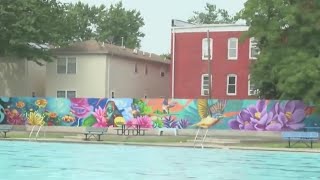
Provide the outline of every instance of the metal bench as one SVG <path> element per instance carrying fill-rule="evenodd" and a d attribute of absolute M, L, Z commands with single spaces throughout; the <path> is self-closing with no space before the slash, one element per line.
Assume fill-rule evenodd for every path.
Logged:
<path fill-rule="evenodd" d="M 318 140 L 319 138 L 319 133 L 317 132 L 301 132 L 289 131 L 287 132 L 282 132 L 282 134 L 281 134 L 283 139 L 288 140 L 288 142 L 289 148 L 299 142 L 303 143 L 307 146 L 312 148 L 313 146 L 313 142 Z M 292 140 L 293 141 L 295 141 L 295 143 L 291 145 Z M 310 145 L 305 142 L 310 142 L 311 147 Z"/>
<path fill-rule="evenodd" d="M 101 139 L 101 135 L 105 135 L 107 132 L 108 128 L 99 128 L 91 127 L 87 127 L 84 133 L 83 133 L 85 136 L 85 140 L 89 140 L 91 137 L 95 137 L 97 140 L 98 141 L 102 140 Z"/>
<path fill-rule="evenodd" d="M 306 132 L 320 132 L 320 127 L 305 127 L 302 129 Z"/>
<path fill-rule="evenodd" d="M 131 134 L 136 136 L 140 135 L 144 136 L 145 135 L 145 131 L 149 130 L 146 128 L 141 128 L 141 126 L 139 125 L 134 125 L 130 127 L 126 127 L 126 125 L 122 125 L 121 128 L 114 129 L 117 131 L 117 135 L 128 135 L 129 136 L 131 131 Z M 126 133 L 127 131 L 127 134 Z"/>
<path fill-rule="evenodd" d="M 177 136 L 177 129 L 175 128 L 158 128 L 158 135 L 161 136 L 162 136 L 164 132 L 173 132 L 174 135 Z"/>
<path fill-rule="evenodd" d="M 13 126 L 11 125 L 0 125 L 0 135 L 1 133 L 2 137 L 6 138 L 8 136 L 6 136 L 8 132 L 10 132 L 12 130 Z"/>

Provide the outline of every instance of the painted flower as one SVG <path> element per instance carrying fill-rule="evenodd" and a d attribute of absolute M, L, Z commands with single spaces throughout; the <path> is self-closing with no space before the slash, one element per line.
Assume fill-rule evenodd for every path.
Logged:
<path fill-rule="evenodd" d="M 62 120 L 69 123 L 70 122 L 74 122 L 75 120 L 75 118 L 74 117 L 69 115 L 64 115 L 66 116 L 62 117 Z"/>
<path fill-rule="evenodd" d="M 82 98 L 72 98 L 71 101 L 71 112 L 76 116 L 79 118 L 83 118 L 87 117 L 90 113 L 91 112 L 91 108 L 87 100 L 88 99 Z"/>
<path fill-rule="evenodd" d="M 25 103 L 22 101 L 20 101 L 16 103 L 16 107 L 21 109 L 21 108 L 25 107 Z"/>
<path fill-rule="evenodd" d="M 104 107 L 103 109 L 99 106 L 100 107 L 96 109 L 95 112 L 92 113 L 95 118 L 96 118 L 97 122 L 97 123 L 94 124 L 93 127 L 107 127 L 106 113 L 106 109 Z"/>
<path fill-rule="evenodd" d="M 229 125 L 232 129 L 249 130 L 265 130 L 266 124 L 268 120 L 267 105 L 265 100 L 258 100 L 256 104 L 257 105 L 252 105 L 247 108 L 242 110 L 237 116 L 236 119 L 229 121 Z"/>
<path fill-rule="evenodd" d="M 126 124 L 128 127 L 134 127 L 136 125 L 140 125 L 141 128 L 152 128 L 153 126 L 151 118 L 148 116 L 140 116 L 142 117 L 138 117 L 128 121 Z"/>
<path fill-rule="evenodd" d="M 57 113 L 53 112 L 50 112 L 49 114 L 49 118 L 53 119 L 57 118 Z"/>
<path fill-rule="evenodd" d="M 15 109 L 11 110 L 11 111 L 8 109 L 5 110 L 5 111 L 7 122 L 8 124 L 15 125 L 23 125 L 24 123 L 23 117 L 22 114 L 21 114 Z"/>
<path fill-rule="evenodd" d="M 39 108 L 43 108 L 46 107 L 46 106 L 48 103 L 46 99 L 39 99 L 38 100 L 37 99 L 35 103 Z"/>
<path fill-rule="evenodd" d="M 29 126 L 30 125 L 38 125 L 36 126 L 44 125 L 44 116 L 36 112 L 29 112 L 31 113 L 27 114 L 27 118 Z"/>
<path fill-rule="evenodd" d="M 287 101 L 282 107 L 279 102 L 276 103 L 269 113 L 269 119 L 267 122 L 266 126 L 266 130 L 272 131 L 289 130 L 296 130 L 300 129 L 304 127 L 304 125 L 302 122 L 304 119 L 306 115 L 305 110 L 306 107 L 302 101 Z"/>

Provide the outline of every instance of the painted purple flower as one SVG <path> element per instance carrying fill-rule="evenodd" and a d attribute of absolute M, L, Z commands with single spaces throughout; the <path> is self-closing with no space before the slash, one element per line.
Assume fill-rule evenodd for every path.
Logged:
<path fill-rule="evenodd" d="M 304 119 L 306 115 L 305 114 L 305 106 L 303 102 L 301 101 L 289 101 L 282 107 L 281 107 L 279 102 L 276 103 L 269 113 L 269 120 L 267 121 L 266 130 L 272 131 L 289 130 L 297 130 L 304 127 L 304 125 L 302 122 Z"/>
<path fill-rule="evenodd" d="M 258 100 L 256 104 L 257 105 L 252 105 L 247 108 L 242 110 L 237 116 L 236 119 L 229 121 L 229 125 L 232 129 L 249 130 L 265 130 L 266 122 L 268 121 L 267 104 L 265 100 Z"/>
<path fill-rule="evenodd" d="M 266 124 L 266 130 L 271 131 L 278 131 L 282 130 L 283 126 L 284 126 L 284 122 L 279 119 L 279 114 L 281 113 L 281 109 L 280 104 L 278 101 L 272 108 L 268 114 L 269 118 Z"/>

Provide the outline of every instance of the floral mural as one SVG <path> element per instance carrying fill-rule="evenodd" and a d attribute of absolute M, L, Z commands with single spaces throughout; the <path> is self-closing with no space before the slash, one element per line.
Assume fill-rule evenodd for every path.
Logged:
<path fill-rule="evenodd" d="M 299 130 L 306 126 L 316 127 L 320 126 L 320 120 L 319 115 L 315 113 L 314 107 L 307 105 L 300 101 L 254 100 L 231 100 L 199 99 L 139 99 L 125 98 L 121 99 L 77 98 L 68 99 L 60 98 L 6 97 L 0 97 L 0 124 L 22 125 L 71 126 L 77 127 L 81 126 L 88 127 L 116 127 L 125 124 L 129 127 L 139 125 L 143 128 L 163 128 L 161 127 L 184 129 L 188 128 L 205 127 L 224 130 L 273 131 Z"/>

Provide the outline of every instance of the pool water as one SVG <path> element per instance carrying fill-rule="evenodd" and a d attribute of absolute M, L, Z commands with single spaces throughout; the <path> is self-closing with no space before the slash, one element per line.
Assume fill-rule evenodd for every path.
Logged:
<path fill-rule="evenodd" d="M 133 180 L 147 179 L 158 180 L 200 179 L 217 180 L 251 180 L 295 179 L 299 180 L 316 179 L 320 179 L 320 155 L 311 153 L 298 153 L 255 151 L 232 150 L 222 149 L 204 149 L 180 148 L 113 145 L 83 144 L 50 143 L 28 142 L 0 141 L 0 179 L 7 180 L 106 180 L 114 180 L 118 179 Z"/>

